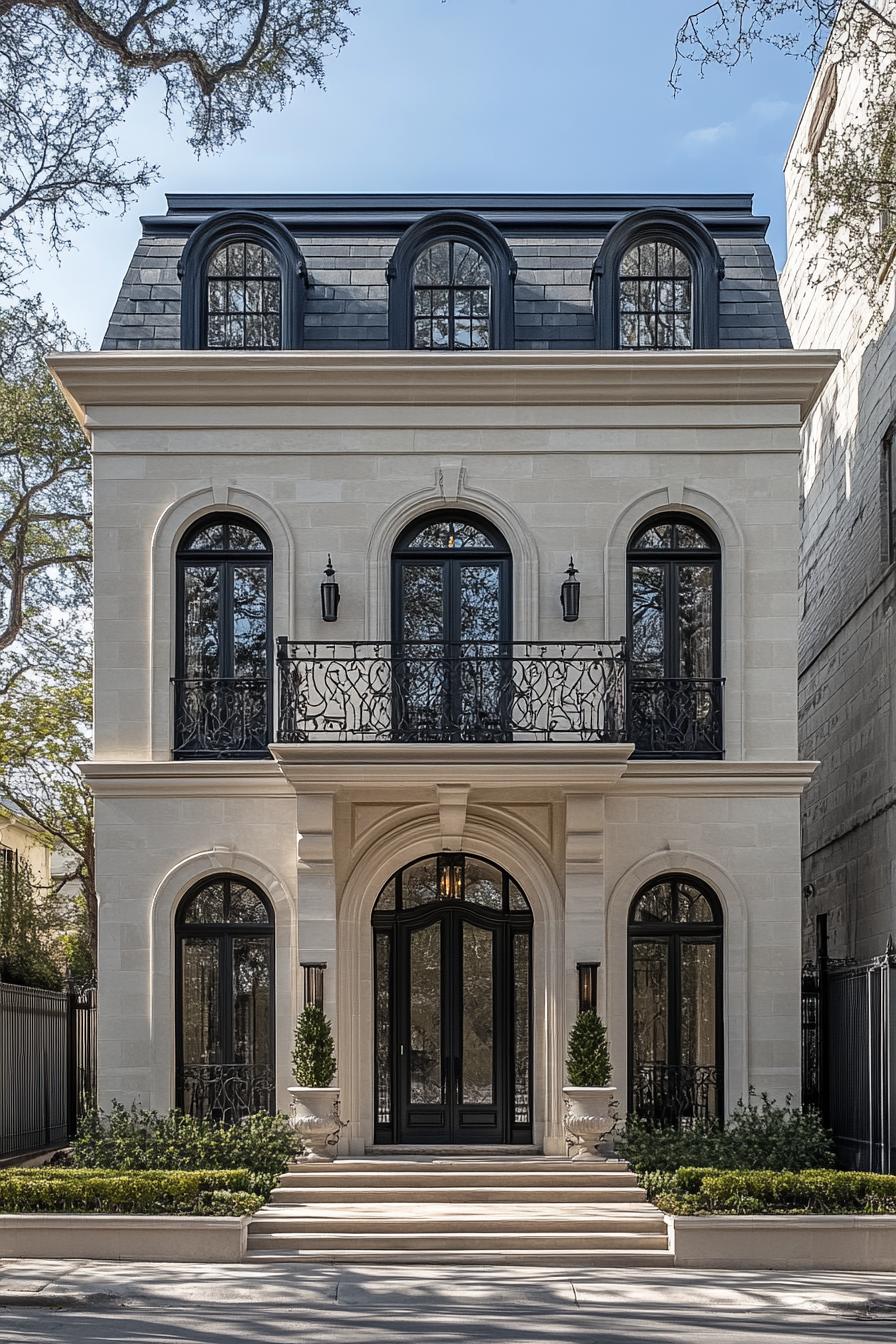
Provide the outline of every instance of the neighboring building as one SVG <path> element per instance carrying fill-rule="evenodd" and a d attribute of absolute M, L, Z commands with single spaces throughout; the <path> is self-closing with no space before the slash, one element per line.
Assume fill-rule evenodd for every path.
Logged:
<path fill-rule="evenodd" d="M 0 800 L 0 880 L 7 879 L 26 866 L 30 872 L 36 892 L 49 890 L 51 882 L 51 868 L 52 852 L 42 831 L 10 804 Z"/>
<path fill-rule="evenodd" d="M 837 358 L 791 350 L 765 230 L 748 197 L 173 197 L 167 216 L 148 219 L 101 352 L 57 355 L 51 365 L 94 445 L 96 526 L 96 758 L 84 769 L 96 796 L 101 1097 L 224 1114 L 287 1101 L 294 1020 L 305 995 L 319 992 L 333 1021 L 350 1150 L 377 1142 L 530 1141 L 561 1151 L 565 1034 L 581 1000 L 605 1015 L 620 1095 L 645 1113 L 684 1119 L 728 1109 L 752 1087 L 780 1097 L 800 1090 L 800 794 L 812 772 L 796 751 L 796 664 L 799 430 Z"/>
<path fill-rule="evenodd" d="M 821 63 L 789 151 L 786 166 L 789 249 L 781 285 L 792 335 L 800 348 L 841 348 L 842 360 L 803 428 L 800 668 L 800 755 L 820 762 L 803 806 L 804 953 L 806 960 L 864 960 L 884 954 L 890 934 L 896 934 L 896 679 L 896 624 L 893 613 L 896 591 L 896 322 L 893 315 L 894 267 L 884 268 L 879 279 L 884 320 L 873 318 L 867 298 L 843 275 L 832 295 L 826 291 L 830 274 L 822 242 L 806 237 L 802 224 L 810 182 L 811 158 L 823 147 L 824 137 L 861 114 L 863 85 L 858 64 L 834 64 L 828 52 Z M 811 270 L 821 283 L 806 283 Z"/>

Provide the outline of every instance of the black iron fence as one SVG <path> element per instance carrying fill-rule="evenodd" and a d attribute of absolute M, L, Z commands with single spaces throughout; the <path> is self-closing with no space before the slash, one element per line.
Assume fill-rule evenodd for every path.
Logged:
<path fill-rule="evenodd" d="M 253 757 L 266 754 L 272 731 L 271 703 L 272 697 L 270 682 L 265 679 L 239 677 L 235 678 L 174 678 L 174 750 L 176 756 L 195 758 Z"/>
<path fill-rule="evenodd" d="M 712 758 L 721 757 L 723 750 L 723 679 L 663 678 L 646 678 L 630 676 L 627 688 L 628 736 L 640 756 L 679 756 Z"/>
<path fill-rule="evenodd" d="M 896 948 L 891 939 L 883 956 L 861 963 L 830 961 L 803 969 L 803 1081 L 804 1103 L 817 1105 L 833 1134 L 838 1161 L 843 1167 L 896 1174 Z"/>
<path fill-rule="evenodd" d="M 14 1156 L 68 1142 L 73 1135 L 80 1115 L 94 1104 L 96 1085 L 95 1014 L 95 992 L 56 992 L 0 982 L 0 1158 Z"/>

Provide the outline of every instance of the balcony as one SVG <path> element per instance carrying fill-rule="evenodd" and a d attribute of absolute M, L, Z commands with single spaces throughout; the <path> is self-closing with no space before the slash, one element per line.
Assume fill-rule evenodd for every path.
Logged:
<path fill-rule="evenodd" d="M 278 704 L 276 738 L 273 731 L 272 688 L 264 679 L 175 679 L 175 757 L 190 759 L 265 756 L 269 743 L 466 743 L 531 742 L 634 743 L 638 758 L 718 758 L 722 756 L 723 680 L 632 677 L 625 641 L 493 643 L 479 641 L 448 645 L 440 642 L 393 645 L 387 642 L 306 643 L 277 640 Z"/>

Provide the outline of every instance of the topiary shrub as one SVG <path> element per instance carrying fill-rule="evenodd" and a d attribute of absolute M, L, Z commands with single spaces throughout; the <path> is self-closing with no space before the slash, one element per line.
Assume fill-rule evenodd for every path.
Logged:
<path fill-rule="evenodd" d="M 567 1073 L 570 1085 L 577 1087 L 606 1087 L 610 1085 L 611 1071 L 605 1025 L 594 1010 L 586 1010 L 579 1013 L 570 1031 L 568 1042 Z"/>
<path fill-rule="evenodd" d="M 331 1085 L 336 1069 L 333 1041 L 330 1023 L 320 1008 L 312 1003 L 305 1007 L 296 1024 L 293 1066 L 296 1082 L 300 1087 L 315 1088 L 326 1088 Z"/>

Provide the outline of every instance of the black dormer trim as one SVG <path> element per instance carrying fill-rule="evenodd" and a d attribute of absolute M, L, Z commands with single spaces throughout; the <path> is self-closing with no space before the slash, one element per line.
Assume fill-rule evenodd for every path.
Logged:
<path fill-rule="evenodd" d="M 190 234 L 178 264 L 178 275 L 181 281 L 181 348 L 186 349 L 201 349 L 206 347 L 206 326 L 205 293 L 206 269 L 210 257 L 224 242 L 248 239 L 266 246 L 277 258 L 281 272 L 281 349 L 298 349 L 303 344 L 303 317 L 305 293 L 308 286 L 307 268 L 304 257 L 293 236 L 282 224 L 268 216 L 253 211 L 235 210 L 213 216 Z"/>
<path fill-rule="evenodd" d="M 719 284 L 724 275 L 724 265 L 715 241 L 704 225 L 691 214 L 671 209 L 645 209 L 634 213 L 619 222 L 607 235 L 593 267 L 592 282 L 596 343 L 598 349 L 617 349 L 619 345 L 619 269 L 623 255 L 635 242 L 662 239 L 672 242 L 686 254 L 693 269 L 693 348 L 716 348 L 719 344 Z"/>
<path fill-rule="evenodd" d="M 424 248 L 443 239 L 470 243 L 479 249 L 490 264 L 493 294 L 490 349 L 513 349 L 515 344 L 514 323 L 514 282 L 517 271 L 517 263 L 503 234 L 485 218 L 466 211 L 442 210 L 426 215 L 404 232 L 386 269 L 386 276 L 389 286 L 389 340 L 391 348 L 406 350 L 412 347 L 413 268 L 417 257 Z"/>

